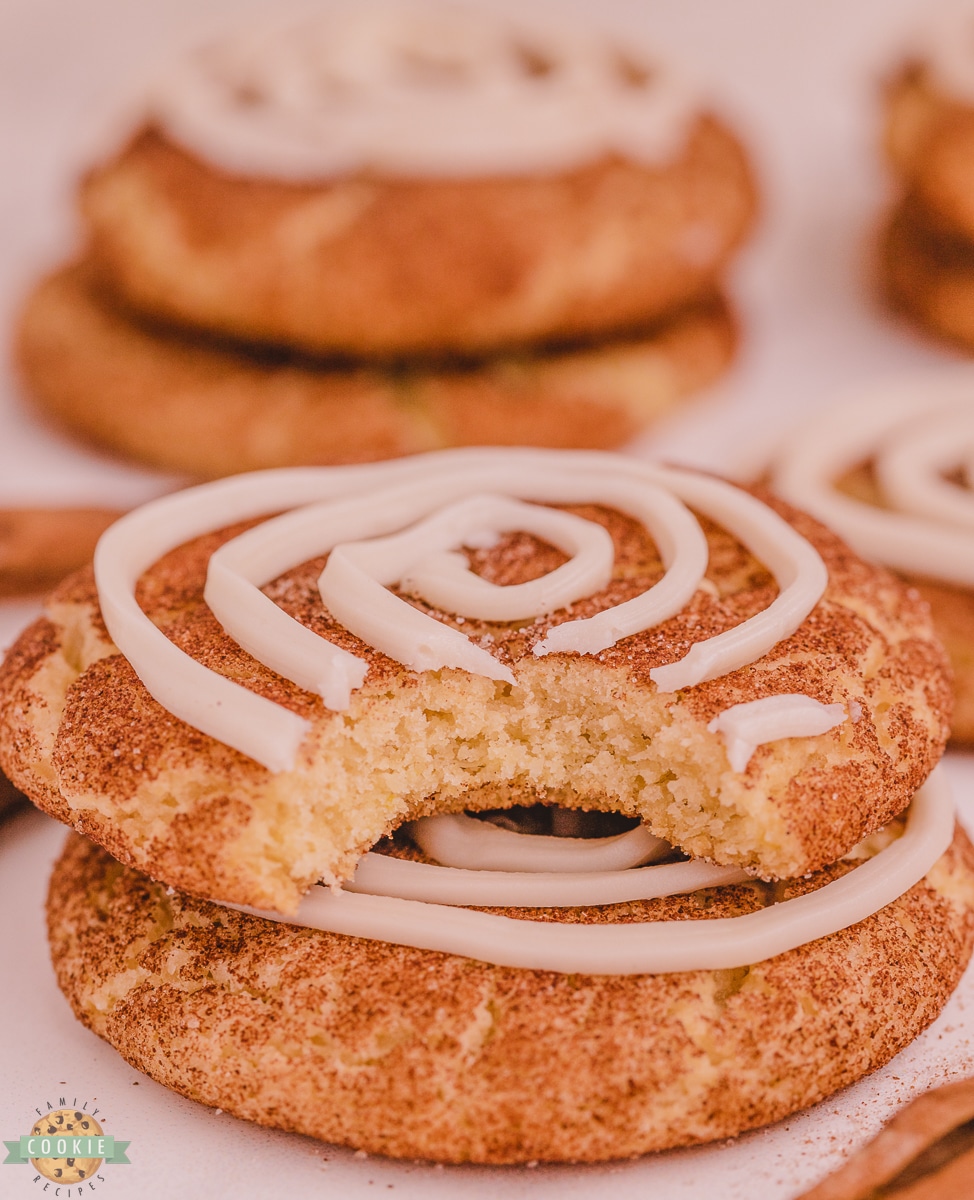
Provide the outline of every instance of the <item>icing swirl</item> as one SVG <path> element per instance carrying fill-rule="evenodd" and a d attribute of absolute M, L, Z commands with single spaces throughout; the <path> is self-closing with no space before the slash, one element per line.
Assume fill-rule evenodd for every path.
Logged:
<path fill-rule="evenodd" d="M 352 467 L 279 469 L 218 481 L 159 500 L 125 516 L 102 537 L 95 554 L 95 575 L 103 617 L 110 634 L 151 694 L 174 715 L 277 772 L 290 769 L 310 725 L 302 717 L 205 667 L 177 648 L 144 614 L 134 598 L 137 579 L 156 560 L 188 539 L 238 521 L 290 509 L 229 541 L 211 558 L 204 599 L 230 636 L 263 663 L 340 711 L 365 679 L 367 663 L 291 618 L 259 589 L 280 574 L 318 555 L 331 554 L 318 585 L 325 603 L 345 627 L 417 671 L 458 667 L 516 687 L 516 673 L 461 633 L 418 611 L 382 586 L 403 578 L 450 587 L 458 605 L 504 602 L 500 593 L 512 591 L 518 613 L 542 615 L 605 578 L 605 542 L 548 510 L 530 511 L 537 504 L 605 503 L 642 521 L 656 541 L 666 571 L 662 579 L 639 596 L 589 618 L 555 624 L 533 652 L 593 654 L 680 612 L 701 584 L 707 564 L 707 541 L 688 505 L 728 529 L 773 573 L 781 591 L 767 609 L 724 632 L 696 643 L 682 659 L 653 669 L 649 677 L 662 691 L 675 691 L 722 675 L 754 661 L 800 626 L 828 583 L 824 563 L 811 545 L 761 501 L 721 480 L 609 454 L 518 449 L 449 450 L 392 462 Z M 444 554 L 464 541 L 535 521 L 576 552 L 562 573 L 529 593 L 485 584 Z M 456 501 L 485 492 L 495 498 L 464 506 Z M 534 503 L 514 506 L 504 496 Z"/>
<path fill-rule="evenodd" d="M 648 164 L 668 160 L 681 146 L 698 100 L 686 81 L 637 44 L 566 24 L 439 3 L 356 5 L 285 24 L 257 27 L 200 49 L 172 67 L 150 92 L 147 112 L 176 139 L 211 162 L 233 172 L 295 180 L 329 177 L 367 170 L 406 175 L 452 176 L 562 170 L 614 152 Z"/>
<path fill-rule="evenodd" d="M 790 438 L 774 469 L 774 484 L 779 493 L 835 529 L 862 555 L 898 570 L 966 587 L 974 585 L 974 371 L 966 367 L 885 385 L 849 397 L 812 420 Z M 868 464 L 879 495 L 874 504 L 840 491 L 838 485 L 852 470 Z"/>

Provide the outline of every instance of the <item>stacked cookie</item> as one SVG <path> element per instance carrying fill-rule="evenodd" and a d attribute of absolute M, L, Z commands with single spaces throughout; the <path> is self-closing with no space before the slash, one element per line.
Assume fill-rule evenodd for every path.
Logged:
<path fill-rule="evenodd" d="M 84 257 L 42 283 L 29 300 L 20 325 L 18 356 L 28 390 L 42 409 L 84 437 L 152 465 L 207 476 L 266 466 L 366 460 L 460 444 L 618 445 L 685 394 L 712 380 L 728 363 L 736 340 L 720 284 L 730 258 L 751 225 L 756 201 L 749 165 L 736 137 L 656 54 L 604 34 L 464 9 L 369 5 L 227 39 L 186 59 L 149 90 L 129 141 L 84 179 L 79 197 L 88 239 Z"/>
<path fill-rule="evenodd" d="M 922 47 L 887 86 L 885 144 L 888 159 L 900 184 L 900 195 L 884 232 L 881 264 L 885 291 L 893 305 L 931 332 L 968 348 L 974 348 L 974 54 L 971 50 L 974 22 L 969 16 L 959 24 L 955 18 L 935 24 Z"/>
<path fill-rule="evenodd" d="M 48 916 L 54 968 L 76 1015 L 141 1069 L 185 1095 L 252 1120 L 383 1154 L 458 1162 L 597 1161 L 732 1135 L 813 1103 L 885 1062 L 932 1020 L 957 982 L 974 944 L 973 863 L 939 771 L 951 699 L 946 663 L 921 599 L 881 569 L 864 564 L 810 517 L 710 477 L 590 452 L 464 449 L 363 466 L 280 471 L 220 481 L 164 498 L 123 518 L 101 539 L 94 568 L 64 583 L 0 668 L 0 763 L 40 807 L 74 828 L 52 880 Z"/>

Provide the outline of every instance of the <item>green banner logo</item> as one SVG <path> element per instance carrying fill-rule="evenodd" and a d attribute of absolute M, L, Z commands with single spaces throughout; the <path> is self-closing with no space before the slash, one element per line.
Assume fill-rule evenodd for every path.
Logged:
<path fill-rule="evenodd" d="M 97 1117 L 101 1111 L 95 1106 L 90 1112 L 84 1104 L 67 1105 L 67 1097 L 61 1097 L 57 1109 L 49 1102 L 45 1113 L 39 1107 L 34 1110 L 38 1115 L 29 1133 L 4 1143 L 7 1153 L 2 1165 L 24 1165 L 30 1163 L 40 1175 L 57 1184 L 82 1184 L 95 1177 L 103 1165 L 131 1165 L 126 1152 L 131 1143 L 105 1133 Z"/>
<path fill-rule="evenodd" d="M 117 1165 L 131 1165 L 125 1153 L 130 1142 L 117 1140 L 111 1135 L 85 1136 L 79 1137 L 30 1134 L 21 1136 L 18 1141 L 3 1141 L 8 1152 L 3 1164 L 23 1164 L 33 1159 L 102 1159 L 106 1163 Z"/>

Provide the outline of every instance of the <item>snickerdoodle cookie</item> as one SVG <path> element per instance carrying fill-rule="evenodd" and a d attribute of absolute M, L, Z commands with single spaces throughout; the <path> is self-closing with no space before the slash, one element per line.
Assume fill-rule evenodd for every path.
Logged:
<path fill-rule="evenodd" d="M 0 674 L 0 763 L 37 804 L 102 844 L 120 860 L 194 894 L 291 912 L 314 880 L 347 880 L 363 852 L 401 822 L 429 813 L 503 807 L 537 801 L 627 813 L 682 850 L 771 878 L 791 878 L 827 865 L 902 810 L 942 753 L 950 710 L 950 680 L 923 601 L 885 571 L 864 564 L 810 518 L 706 476 L 591 452 L 457 450 L 369 466 L 271 471 L 215 483 L 155 502 L 118 522 L 101 540 L 94 568 L 57 589 L 43 618 L 15 644 Z"/>
<path fill-rule="evenodd" d="M 139 461 L 209 477 L 273 465 L 363 461 L 452 445 L 516 444 L 598 448 L 621 446 L 669 407 L 721 374 L 733 356 L 737 337 L 723 297 L 728 264 L 755 220 L 756 190 L 746 152 L 703 94 L 660 54 L 604 28 L 573 29 L 563 19 L 417 1 L 404 4 L 351 4 L 264 28 L 239 30 L 198 49 L 148 83 L 78 189 L 85 240 L 77 261 L 40 285 L 27 301 L 17 342 L 26 395 L 70 430 Z"/>
<path fill-rule="evenodd" d="M 201 901 L 153 882 L 72 834 L 51 881 L 47 918 L 56 975 L 77 1016 L 139 1069 L 186 1096 L 247 1119 L 384 1155 L 452 1162 L 599 1161 L 732 1136 L 808 1106 L 884 1064 L 936 1017 L 963 971 L 974 942 L 974 862 L 967 839 L 961 834 L 920 881 L 862 921 L 792 949 L 725 969 L 617 975 L 517 968 L 446 953 L 274 922 Z M 604 937 L 645 921 L 669 923 L 678 933 L 723 926 L 787 908 L 864 869 L 847 860 L 803 880 L 777 886 L 746 884 L 627 904 L 582 908 L 500 910 L 518 926 L 540 918 L 553 934 L 584 926 Z"/>
<path fill-rule="evenodd" d="M 135 307 L 193 328 L 310 352 L 386 358 L 431 353 L 477 354 L 635 330 L 711 292 L 754 217 L 755 191 L 747 158 L 737 139 L 663 57 L 632 39 L 532 16 L 417 4 L 347 7 L 301 22 L 236 33 L 187 57 L 148 90 L 143 123 L 125 147 L 86 178 L 80 194 L 93 263 L 113 290 Z"/>
<path fill-rule="evenodd" d="M 974 170 L 974 54 L 970 49 L 972 23 L 970 15 L 958 22 L 957 18 L 936 20 L 923 45 L 892 79 L 886 88 L 886 119 L 884 141 L 887 159 L 895 175 L 899 193 L 883 234 L 880 255 L 881 278 L 886 296 L 895 307 L 930 332 L 969 349 L 974 347 Z"/>
<path fill-rule="evenodd" d="M 97 508 L 70 508 L 0 507 L 0 597 L 47 591 L 67 575 L 85 565 L 90 560 L 99 536 L 121 514 L 116 510 Z"/>
<path fill-rule="evenodd" d="M 90 264 L 77 264 L 47 279 L 34 291 L 21 316 L 17 353 L 23 377 L 38 406 L 65 426 L 96 444 L 153 466 L 204 477 L 275 466 L 375 460 L 452 445 L 513 444 L 611 448 L 629 439 L 657 416 L 719 375 L 731 359 L 737 335 L 726 304 L 717 297 L 703 300 L 639 332 L 593 344 L 521 351 L 468 362 L 419 362 L 395 364 L 327 361 L 212 339 L 164 327 L 122 307 L 95 281 Z"/>

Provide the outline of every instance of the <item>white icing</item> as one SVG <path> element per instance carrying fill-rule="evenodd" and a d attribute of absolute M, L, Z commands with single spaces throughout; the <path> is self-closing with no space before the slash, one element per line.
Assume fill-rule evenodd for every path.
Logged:
<path fill-rule="evenodd" d="M 951 472 L 966 472 L 968 456 L 974 448 L 974 392 L 970 401 L 939 415 L 925 412 L 916 421 L 901 424 L 881 440 L 875 462 L 875 472 L 885 500 L 896 510 L 915 514 L 943 524 L 965 527 L 974 532 L 974 496 L 969 489 L 948 481 L 946 477 Z"/>
<path fill-rule="evenodd" d="M 696 860 L 622 869 L 536 872 L 530 869 L 513 871 L 456 868 L 401 860 L 380 854 L 367 853 L 360 862 L 353 879 L 345 884 L 345 891 L 450 906 L 565 907 L 631 902 L 693 892 L 702 888 L 749 882 L 749 877 L 743 870 Z M 393 937 L 383 936 L 381 940 L 396 941 Z"/>
<path fill-rule="evenodd" d="M 787 738 L 817 736 L 845 722 L 848 714 L 841 703 L 825 704 L 805 694 L 793 693 L 772 696 L 738 704 L 723 711 L 707 724 L 708 731 L 723 734 L 728 760 L 733 770 L 739 773 L 744 772 L 757 746 Z"/>
<path fill-rule="evenodd" d="M 862 555 L 904 571 L 968 587 L 974 586 L 974 498 L 969 488 L 946 477 L 950 474 L 965 476 L 974 453 L 974 370 L 965 367 L 881 385 L 847 398 L 794 433 L 782 451 L 774 473 L 774 485 L 781 494 L 834 528 Z M 868 504 L 836 491 L 835 484 L 854 467 L 871 461 L 886 508 Z"/>
<path fill-rule="evenodd" d="M 670 844 L 654 836 L 643 824 L 619 835 L 599 838 L 530 835 L 499 827 L 465 814 L 442 814 L 413 821 L 408 827 L 412 840 L 441 866 L 481 871 L 524 871 L 547 873 L 618 871 L 638 866 L 673 852 Z"/>
<path fill-rule="evenodd" d="M 365 558 L 374 579 L 386 584 L 398 582 L 404 591 L 421 598 L 442 611 L 494 622 L 513 622 L 557 611 L 604 588 L 611 581 L 615 549 L 607 529 L 563 511 L 495 497 L 475 497 L 451 506 L 406 533 L 339 548 L 344 556 Z M 512 586 L 498 586 L 474 574 L 463 554 L 442 552 L 477 540 L 518 531 L 531 533 L 571 555 L 568 562 L 538 579 Z M 445 545 L 430 549 L 428 537 L 447 523 Z M 410 565 L 400 571 L 391 565 L 398 549 Z M 415 542 L 422 538 L 425 555 L 420 557 Z"/>
<path fill-rule="evenodd" d="M 629 36 L 623 41 L 594 29 L 572 29 L 567 19 L 543 20 L 526 10 L 517 15 L 443 4 L 354 4 L 294 21 L 252 28 L 199 50 L 170 67 L 149 91 L 146 110 L 172 137 L 211 162 L 235 173 L 302 180 L 373 170 L 391 174 L 450 176 L 562 170 L 614 152 L 651 165 L 671 159 L 679 150 L 700 100 L 687 81 Z"/>
<path fill-rule="evenodd" d="M 261 917 L 357 937 L 371 938 L 418 948 L 456 954 L 503 966 L 573 973 L 618 975 L 735 968 L 755 963 L 854 925 L 893 901 L 924 877 L 948 847 L 953 836 L 954 816 L 949 784 L 940 766 L 912 800 L 903 835 L 841 877 L 812 892 L 733 918 L 623 924 L 580 925 L 509 918 L 451 906 L 457 903 L 477 903 L 466 890 L 462 902 L 432 903 L 400 898 L 406 892 L 426 894 L 455 869 L 389 860 L 385 882 L 396 878 L 400 896 L 338 892 L 316 887 L 306 896 L 295 919 L 272 912 L 242 909 Z M 688 866 L 710 869 L 707 864 L 667 864 L 613 873 L 625 880 Z M 371 877 L 374 855 L 367 855 L 354 886 Z M 465 877 L 478 875 L 489 888 L 497 872 L 456 872 Z M 556 888 L 565 877 L 547 875 L 534 877 Z M 577 898 L 570 903 L 608 903 Z M 500 903 L 541 904 L 530 900 Z"/>
<path fill-rule="evenodd" d="M 385 589 L 394 583 L 455 615 L 499 622 L 513 622 L 553 612 L 604 588 L 611 579 L 614 556 L 612 538 L 603 527 L 569 514 L 496 496 L 475 496 L 445 508 L 399 534 L 335 546 L 318 583 L 325 606 L 347 629 L 390 656 L 416 670 L 460 667 L 514 684 L 514 674 L 461 633 L 418 611 Z M 442 552 L 464 544 L 468 525 L 475 534 L 524 531 L 545 539 L 574 555 L 565 565 L 531 582 L 507 587 L 492 584 L 471 572 L 464 556 Z M 369 506 L 381 511 L 383 496 L 380 492 L 368 497 Z M 687 524 L 680 512 L 677 519 L 682 528 Z M 698 541 L 696 559 L 702 556 Z"/>
<path fill-rule="evenodd" d="M 701 583 L 707 560 L 706 539 L 686 504 L 722 525 L 772 571 L 781 592 L 765 611 L 718 635 L 695 644 L 682 660 L 653 669 L 651 678 L 661 690 L 674 691 L 733 671 L 760 657 L 799 626 L 823 593 L 828 573 L 814 548 L 766 505 L 720 480 L 599 452 L 517 449 L 448 450 L 392 462 L 351 467 L 282 469 L 223 480 L 158 500 L 124 517 L 101 538 L 94 559 L 101 609 L 110 634 L 151 694 L 175 716 L 276 771 L 291 769 L 309 725 L 302 718 L 193 661 L 154 627 L 135 601 L 135 582 L 152 563 L 184 541 L 234 522 L 293 508 L 227 542 L 210 560 L 205 599 L 222 625 L 250 654 L 303 688 L 319 693 L 327 706 L 341 710 L 365 677 L 366 662 L 295 622 L 258 589 L 283 572 L 340 544 L 389 535 L 466 496 L 483 492 L 506 493 L 527 501 L 569 504 L 591 502 L 613 506 L 642 520 L 654 538 L 666 569 L 663 579 L 639 596 L 589 618 L 568 621 L 551 629 L 534 653 L 596 653 L 681 611 Z M 464 655 L 463 668 L 504 680 L 508 669 L 460 632 L 441 625 L 385 592 L 395 604 L 390 646 L 401 636 L 403 609 L 419 618 L 405 653 L 421 655 L 425 670 L 449 665 L 449 655 Z M 377 620 L 375 609 L 361 610 L 363 595 L 353 574 L 345 597 L 326 568 L 321 585 L 337 620 L 369 627 Z M 377 596 L 366 580 L 366 596 Z"/>

